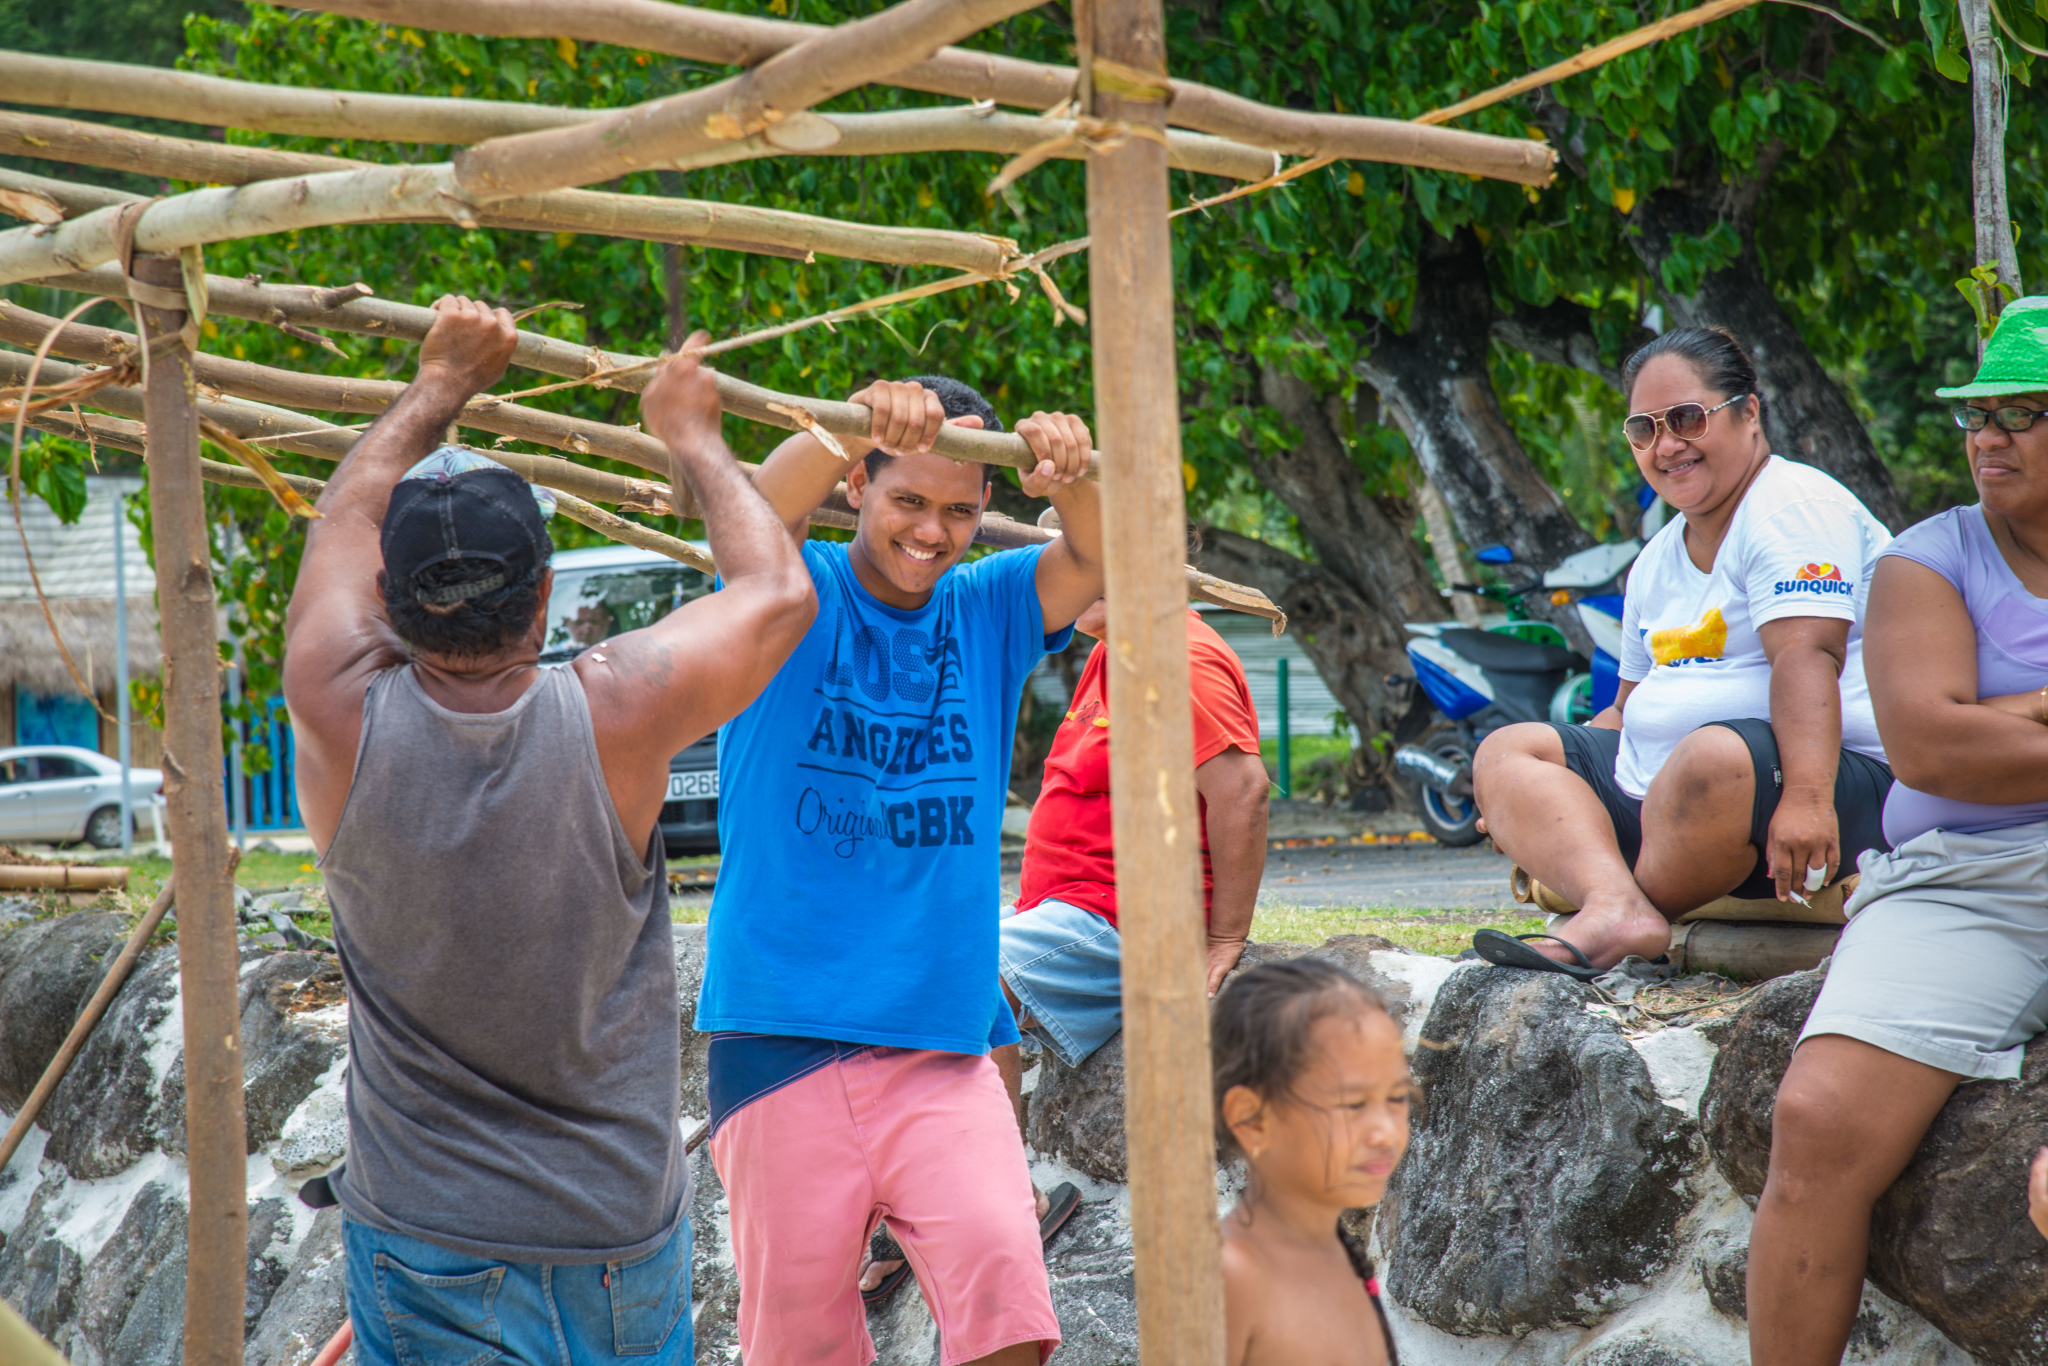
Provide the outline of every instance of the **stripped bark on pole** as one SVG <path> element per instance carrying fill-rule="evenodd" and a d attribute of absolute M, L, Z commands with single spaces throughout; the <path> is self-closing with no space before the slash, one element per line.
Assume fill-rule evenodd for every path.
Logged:
<path fill-rule="evenodd" d="M 718 13 L 652 0 L 316 0 L 308 8 L 421 28 L 498 36 L 563 37 L 606 42 L 727 65 L 754 65 L 828 30 L 818 26 Z M 1166 122 L 1276 151 L 1424 166 L 1536 185 L 1548 183 L 1555 157 L 1545 143 L 1412 126 L 1399 120 L 1276 109 L 1194 82 L 1171 80 Z M 1076 69 L 954 47 L 873 79 L 881 84 L 1035 109 L 1049 109 L 1074 93 Z"/>
<path fill-rule="evenodd" d="M 1104 470 L 1113 828 L 1123 960 L 1123 1033 L 1131 1209 L 1141 1360 L 1161 1366 L 1221 1366 L 1225 1345 L 1216 1196 L 1199 846 L 1200 824 L 1194 787 L 1183 557 L 1186 531 L 1173 303 L 1168 178 L 1162 146 L 1134 136 L 1088 164 L 1089 263 L 1096 414 L 1100 441 L 1116 454 Z M 1165 81 L 1165 41 L 1161 0 L 1091 0 L 1094 54 Z M 1107 91 L 1098 81 L 1095 98 L 1100 117 L 1160 126 L 1165 105 Z"/>
<path fill-rule="evenodd" d="M 811 106 L 886 75 L 951 42 L 1033 7 L 1032 0 L 905 0 L 889 9 L 812 36 L 738 76 L 695 90 L 608 113 L 599 120 L 577 126 L 494 139 L 459 153 L 454 166 L 464 196 L 478 203 L 607 180 L 632 171 L 671 163 L 691 153 L 765 133 L 777 145 L 800 148 L 829 133 L 829 125 L 806 115 Z"/>
<path fill-rule="evenodd" d="M 509 200 L 473 211 L 474 222 L 483 227 L 554 234 L 563 231 L 805 259 L 815 253 L 887 264 L 940 266 L 999 277 L 1021 253 L 1013 241 L 988 234 L 860 224 L 788 211 L 644 195 L 570 190 Z M 17 126 L 30 121 L 87 130 L 95 125 L 0 112 L 0 152 L 23 151 L 49 161 L 79 160 L 162 177 L 230 185 L 376 169 L 373 164 L 305 153 L 268 152 L 105 129 L 77 137 L 48 138 Z M 54 199 L 73 215 L 144 198 L 135 194 L 0 170 L 0 186 L 27 189 Z M 359 222 L 449 222 L 446 214 L 398 213 L 351 220 Z"/>
<path fill-rule="evenodd" d="M 264 286 L 208 275 L 209 305 L 213 313 L 412 340 L 423 339 L 433 318 L 432 309 L 370 298 L 347 298 L 347 292 L 291 286 Z M 835 435 L 865 436 L 871 431 L 872 415 L 865 406 L 786 394 L 756 386 L 721 372 L 714 375 L 723 411 L 770 426 L 796 431 L 800 425 L 782 409 L 801 408 Z M 651 358 L 604 351 L 521 330 L 512 364 L 574 379 L 614 368 L 625 372 L 606 378 L 605 385 L 637 392 L 652 378 Z M 982 432 L 950 425 L 942 430 L 933 451 L 949 458 L 1026 469 L 1035 467 L 1036 459 L 1023 439 L 1011 433 Z M 115 269 L 44 277 L 37 282 L 56 288 L 125 297 L 126 289 Z M 463 424 L 496 431 L 491 410 L 472 407 L 462 417 Z M 572 423 L 576 420 L 529 410 L 537 423 L 550 419 Z M 543 444 L 558 444 L 547 436 L 533 436 Z M 666 472 L 666 463 L 642 467 Z M 576 424 L 588 431 L 603 424 Z M 629 454 L 615 457 L 641 463 Z"/>
<path fill-rule="evenodd" d="M 149 134 L 102 124 L 10 111 L 0 112 L 0 153 L 89 164 L 198 182 L 232 184 L 360 165 L 342 158 Z M 686 170 L 761 158 L 806 155 L 841 157 L 960 151 L 1017 155 L 1049 139 L 1073 134 L 1075 123 L 963 106 L 818 116 L 839 133 L 832 145 L 793 152 L 758 136 L 702 151 L 671 165 Z M 1169 162 L 1176 168 L 1245 181 L 1262 179 L 1277 170 L 1273 152 L 1196 132 L 1169 131 Z M 366 128 L 333 128 L 325 136 L 396 141 L 431 141 L 406 137 L 403 109 L 387 109 Z M 534 120 L 524 112 L 517 119 L 476 118 L 471 142 L 525 130 Z M 438 116 L 444 100 L 434 97 L 376 97 L 424 107 L 421 114 Z M 297 98 L 308 91 L 229 81 L 255 92 L 252 107 L 260 110 L 270 90 L 285 90 Z M 151 116 L 177 118 L 182 107 L 174 88 Z M 157 77 L 185 74 L 130 67 L 146 87 Z M 594 111 L 562 110 L 562 125 L 582 120 Z M 240 126 L 275 132 L 265 120 L 252 117 Z M 1053 155 L 1078 160 L 1087 153 L 1069 146 Z M 544 106 L 489 105 L 526 111 Z M 74 107 L 98 109 L 106 100 Z M 133 93 L 122 83 L 123 104 Z"/>
<path fill-rule="evenodd" d="M 531 482 L 593 502 L 688 519 L 697 516 L 693 506 L 670 506 L 669 485 L 593 469 L 562 458 L 485 448 L 484 453 Z M 332 461 L 343 459 L 358 435 L 313 417 L 259 402 L 200 401 L 199 414 L 245 440 L 263 440 L 270 448 Z M 1193 598 L 1284 624 L 1286 616 L 1260 591 L 1185 567 L 1186 592 Z M 141 451 L 143 427 L 131 421 L 91 414 L 84 429 L 60 411 L 31 416 L 30 425 L 53 434 Z M 1003 550 L 1046 543 L 1052 533 L 996 513 L 987 513 L 975 535 L 975 542 Z M 611 450 L 640 450 L 641 434 L 630 429 L 563 419 L 590 450 L 562 441 L 562 448 L 602 455 Z M 577 515 L 573 510 L 565 514 L 615 539 L 687 560 L 659 534 L 627 521 L 618 536 L 611 521 Z M 87 401 L 92 406 L 139 417 L 144 410 L 139 390 L 110 385 L 94 392 Z M 813 517 L 815 523 L 851 530 L 858 519 L 840 483 Z M 38 341 L 45 329 L 26 320 L 42 317 L 0 300 L 0 340 L 17 340 L 33 330 Z M 232 361 L 260 373 L 260 385 L 365 385 L 366 381 L 307 376 Z M 206 481 L 260 489 L 262 481 L 236 466 L 203 460 Z M 18 384 L 26 380 L 29 357 L 0 351 L 0 383 Z M 42 381 L 54 385 L 89 373 L 58 361 L 44 361 Z M 74 345 L 78 335 L 66 328 L 54 351 L 93 350 L 95 356 L 120 354 L 116 348 L 97 342 L 91 348 Z M 301 494 L 324 487 L 322 482 L 288 474 L 285 478 Z M 202 382 L 213 357 L 199 356 Z M 751 476 L 758 467 L 741 465 Z"/>
<path fill-rule="evenodd" d="M 1971 168 L 1976 264 L 1994 269 L 1998 280 L 2015 299 L 2023 293 L 2006 185 L 2005 138 L 2007 120 L 2006 87 L 2008 72 L 1993 26 L 1990 0 L 1959 0 L 1962 31 L 1969 58 L 1974 140 Z M 1989 312 L 1995 316 L 2001 301 L 1987 290 Z"/>
<path fill-rule="evenodd" d="M 164 783 L 177 893 L 190 1211 L 183 1360 L 187 1366 L 241 1366 L 246 1285 L 246 1129 L 239 1027 L 239 946 L 224 792 L 220 667 L 210 538 L 199 468 L 196 386 L 187 349 L 181 341 L 153 355 L 146 388 L 149 484 L 164 662 Z M 137 258 L 136 279 L 160 289 L 180 291 L 183 281 L 176 257 Z M 175 337 L 187 322 L 185 311 L 144 308 L 152 336 Z"/>

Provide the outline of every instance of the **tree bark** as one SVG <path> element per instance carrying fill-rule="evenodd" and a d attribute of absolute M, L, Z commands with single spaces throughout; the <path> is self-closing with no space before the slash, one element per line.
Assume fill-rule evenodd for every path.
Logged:
<path fill-rule="evenodd" d="M 1406 632 L 1384 606 L 1329 570 L 1268 544 L 1220 528 L 1204 527 L 1200 567 L 1261 589 L 1289 615 L 1289 631 L 1366 740 L 1388 731 L 1402 744 L 1420 733 L 1427 717 L 1428 702 L 1411 686 L 1387 687 L 1388 675 L 1403 678 L 1412 671 L 1405 653 Z M 1360 755 L 1355 771 L 1362 780 L 1389 787 L 1391 801 L 1398 797 L 1398 786 L 1386 783 L 1388 771 L 1384 758 L 1374 749 Z M 1438 614 L 1412 619 L 1439 620 Z"/>
<path fill-rule="evenodd" d="M 1686 325 L 1720 325 L 1732 332 L 1754 357 L 1766 406 L 1765 429 L 1774 451 L 1825 470 L 1852 491 L 1878 519 L 1896 532 L 1905 522 L 1895 487 L 1855 409 L 1819 362 L 1773 294 L 1755 249 L 1755 212 L 1777 158 L 1768 152 L 1752 177 L 1726 185 L 1711 162 L 1650 195 L 1635 208 L 1627 239 L 1655 279 L 1681 236 L 1703 237 L 1725 222 L 1738 232 L 1741 252 L 1731 264 L 1705 275 L 1697 292 L 1687 297 L 1659 291 L 1675 322 Z"/>
<path fill-rule="evenodd" d="M 1360 364 L 1360 372 L 1395 415 L 1434 486 L 1440 491 L 1464 540 L 1473 547 L 1505 544 L 1525 569 L 1539 570 L 1595 543 L 1533 463 L 1506 422 L 1493 388 L 1487 363 L 1495 314 L 1485 261 L 1476 235 L 1467 227 L 1448 240 L 1426 230 L 1418 261 L 1418 285 L 1409 332 L 1383 338 Z M 1553 621 L 1582 650 L 1589 644 L 1574 613 L 1536 594 L 1526 601 L 1531 613 Z"/>
<path fill-rule="evenodd" d="M 210 545 L 199 465 L 196 385 L 189 349 L 180 341 L 152 358 L 145 394 L 154 554 L 164 650 L 165 786 L 177 892 L 178 945 L 182 1002 L 190 1215 L 182 1360 L 193 1366 L 241 1366 L 247 1254 L 247 1147 L 239 1025 L 237 928 L 224 790 L 220 663 Z M 177 257 L 137 258 L 137 280 L 173 292 L 183 281 Z M 149 307 L 143 311 L 154 337 L 176 337 L 187 321 L 185 311 Z"/>
<path fill-rule="evenodd" d="M 1999 279 L 2016 299 L 2023 293 L 2007 194 L 2004 149 L 2007 118 L 2005 64 L 1994 33 L 1989 0 L 1959 0 L 1963 37 L 1969 54 L 1974 134 L 1972 177 L 1976 262 L 1995 267 Z"/>
<path fill-rule="evenodd" d="M 1600 379 L 1619 391 L 1622 387 L 1622 368 L 1627 356 L 1657 335 L 1641 325 L 1632 326 L 1624 337 L 1615 363 L 1607 361 L 1592 325 L 1593 311 L 1568 299 L 1559 298 L 1542 307 L 1526 306 L 1493 319 L 1492 338 L 1547 363 L 1579 369 Z"/>

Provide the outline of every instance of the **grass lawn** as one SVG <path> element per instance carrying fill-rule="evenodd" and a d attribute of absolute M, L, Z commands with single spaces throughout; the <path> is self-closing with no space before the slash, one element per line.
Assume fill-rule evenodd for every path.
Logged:
<path fill-rule="evenodd" d="M 1470 947 L 1472 933 L 1478 928 L 1495 928 L 1511 934 L 1540 932 L 1545 918 L 1541 915 L 1525 917 L 1502 911 L 1418 911 L 1412 908 L 1315 907 L 1265 907 L 1255 913 L 1252 929 L 1253 941 L 1316 945 L 1337 934 L 1377 934 L 1405 948 L 1421 953 L 1454 955 Z"/>

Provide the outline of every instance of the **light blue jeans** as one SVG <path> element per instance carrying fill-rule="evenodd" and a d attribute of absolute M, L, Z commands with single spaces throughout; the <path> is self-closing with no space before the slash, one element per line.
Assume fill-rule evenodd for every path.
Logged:
<path fill-rule="evenodd" d="M 694 1360 L 690 1284 L 692 1229 L 686 1215 L 664 1247 L 630 1261 L 595 1264 L 554 1264 L 503 1262 L 451 1252 L 417 1239 L 378 1230 L 350 1219 L 345 1225 L 348 1301 L 358 1366 L 481 1366 L 496 1362 L 526 1366 L 571 1366 L 619 1360 L 681 1366 Z"/>
<path fill-rule="evenodd" d="M 1103 918 L 1083 908 L 1050 898 L 1032 909 L 999 922 L 999 973 L 1034 1021 L 1024 1032 L 1052 1051 L 1067 1065 L 1077 1067 L 1121 1028 L 1120 931 Z"/>

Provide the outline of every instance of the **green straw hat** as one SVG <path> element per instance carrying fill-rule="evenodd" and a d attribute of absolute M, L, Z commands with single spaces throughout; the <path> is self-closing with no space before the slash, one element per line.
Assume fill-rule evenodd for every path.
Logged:
<path fill-rule="evenodd" d="M 2033 296 L 2013 301 L 2005 307 L 1983 355 L 1981 366 L 1973 382 L 1959 387 L 1936 389 L 1937 396 L 1944 398 L 1991 397 L 2048 391 L 2048 296 Z"/>

